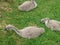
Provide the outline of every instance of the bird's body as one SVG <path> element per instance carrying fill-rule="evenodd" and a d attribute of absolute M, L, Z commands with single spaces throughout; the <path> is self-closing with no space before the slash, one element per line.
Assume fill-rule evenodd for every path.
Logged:
<path fill-rule="evenodd" d="M 45 24 L 47 27 L 50 28 L 51 30 L 57 30 L 60 31 L 60 22 L 55 20 L 50 20 L 50 19 L 45 20 L 46 18 L 44 18 L 42 21 L 44 21 L 45 22 Z M 45 21 L 44 20 L 45 20 Z"/>
<path fill-rule="evenodd" d="M 37 37 L 45 32 L 44 29 L 45 28 L 40 28 L 32 26 L 28 26 L 30 27 L 25 27 L 25 28 L 20 30 L 16 30 L 14 26 L 13 28 L 15 29 L 10 28 L 11 29 L 15 31 L 18 35 L 24 38 L 30 39 L 33 38 Z M 9 27 L 8 25 L 6 28 L 7 30 Z"/>
<path fill-rule="evenodd" d="M 43 28 L 31 27 L 27 27 L 21 30 L 22 32 L 22 37 L 28 38 L 28 39 L 37 37 L 43 33 L 44 33 L 44 29 Z"/>
<path fill-rule="evenodd" d="M 29 11 L 37 7 L 37 3 L 36 2 L 31 0 L 32 1 L 26 1 L 20 5 L 18 7 L 19 10 L 22 11 Z"/>

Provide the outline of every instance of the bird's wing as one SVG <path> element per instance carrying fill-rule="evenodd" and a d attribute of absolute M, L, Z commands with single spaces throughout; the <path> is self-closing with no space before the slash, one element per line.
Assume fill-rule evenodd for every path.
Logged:
<path fill-rule="evenodd" d="M 31 1 L 27 1 L 25 2 L 19 6 L 23 9 L 27 9 L 31 7 L 33 5 Z"/>

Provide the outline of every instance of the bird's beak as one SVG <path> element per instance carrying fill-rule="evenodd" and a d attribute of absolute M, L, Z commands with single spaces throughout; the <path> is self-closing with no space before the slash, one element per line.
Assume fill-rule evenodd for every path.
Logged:
<path fill-rule="evenodd" d="M 7 30 L 6 26 L 4 29 L 5 30 Z"/>

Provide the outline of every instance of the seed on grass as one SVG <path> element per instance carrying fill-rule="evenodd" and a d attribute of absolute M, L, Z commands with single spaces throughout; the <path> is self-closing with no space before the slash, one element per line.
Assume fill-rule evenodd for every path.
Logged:
<path fill-rule="evenodd" d="M 10 12 L 13 10 L 10 8 L 7 8 L 3 9 L 7 11 Z"/>

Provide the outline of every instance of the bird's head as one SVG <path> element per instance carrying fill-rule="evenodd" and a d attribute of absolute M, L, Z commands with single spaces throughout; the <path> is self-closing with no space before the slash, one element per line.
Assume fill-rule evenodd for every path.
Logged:
<path fill-rule="evenodd" d="M 9 24 L 10 25 L 6 25 L 5 28 L 5 30 L 11 30 L 15 27 L 14 26 Z"/>
<path fill-rule="evenodd" d="M 40 22 L 43 23 L 44 23 L 50 19 L 48 18 L 43 18 L 43 20 L 42 18 Z"/>

